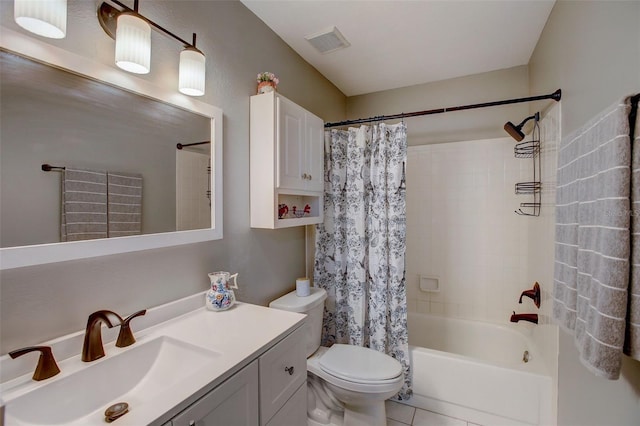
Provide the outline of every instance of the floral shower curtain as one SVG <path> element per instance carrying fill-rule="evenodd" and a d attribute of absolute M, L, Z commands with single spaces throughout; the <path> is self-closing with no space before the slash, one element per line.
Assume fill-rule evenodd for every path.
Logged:
<path fill-rule="evenodd" d="M 346 130 L 333 130 L 325 132 L 325 178 L 324 223 L 317 226 L 314 285 L 325 289 L 328 294 L 323 325 L 323 345 L 341 343 L 368 347 L 389 354 L 404 365 L 405 384 L 398 395 L 398 399 L 408 399 L 411 395 L 411 371 L 409 363 L 405 277 L 406 219 L 404 170 L 407 149 L 405 124 L 387 125 L 383 123 Z"/>

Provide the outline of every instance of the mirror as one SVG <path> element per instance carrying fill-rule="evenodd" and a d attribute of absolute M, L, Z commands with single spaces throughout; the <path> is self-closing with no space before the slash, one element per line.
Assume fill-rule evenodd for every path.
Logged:
<path fill-rule="evenodd" d="M 0 118 L 2 122 L 0 180 L 0 265 L 2 269 L 189 243 L 221 238 L 221 158 L 222 112 L 215 107 L 154 86 L 143 80 L 48 45 L 42 50 L 42 42 L 3 28 L 0 37 Z M 110 238 L 97 240 L 88 230 L 75 241 L 75 233 L 60 233 L 71 226 L 61 226 L 71 201 L 61 193 L 61 183 L 66 175 L 69 183 L 72 169 L 85 169 L 99 176 L 140 175 L 142 196 L 125 217 L 130 227 L 126 232 L 110 232 L 123 222 L 112 213 L 120 200 L 109 197 L 109 209 L 104 207 Z M 42 164 L 54 166 L 51 171 L 42 171 Z"/>
<path fill-rule="evenodd" d="M 0 147 L 0 228 L 0 248 L 61 242 L 61 209 L 67 210 L 64 241 L 95 239 L 105 227 L 108 238 L 127 232 L 133 235 L 211 228 L 208 192 L 210 144 L 193 145 L 177 150 L 175 144 L 210 140 L 210 118 L 116 88 L 0 50 L 0 119 L 2 123 Z M 98 171 L 108 171 L 111 178 L 119 173 L 140 175 L 141 179 L 133 179 L 137 186 L 119 186 L 91 183 L 91 191 L 106 191 L 84 204 L 68 191 L 68 204 L 61 208 L 61 179 L 77 178 L 77 173 L 64 174 L 64 169 L 87 169 L 94 177 Z M 141 192 L 141 198 L 128 194 L 112 197 L 113 188 L 125 188 L 120 192 Z M 75 214 L 87 222 L 82 226 L 71 223 Z M 85 204 L 83 210 L 105 210 L 95 213 L 76 213 Z M 55 166 L 48 172 L 42 170 L 42 163 Z M 107 197 L 109 203 L 98 204 L 93 201 Z M 130 214 L 111 211 L 136 210 Z M 117 229 L 126 223 L 129 231 Z M 91 228 L 101 228 L 96 234 Z"/>

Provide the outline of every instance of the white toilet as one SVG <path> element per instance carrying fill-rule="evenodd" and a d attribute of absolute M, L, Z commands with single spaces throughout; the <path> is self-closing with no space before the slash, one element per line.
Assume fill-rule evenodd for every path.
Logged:
<path fill-rule="evenodd" d="M 311 288 L 311 295 L 304 297 L 297 296 L 295 291 L 287 294 L 271 302 L 269 306 L 278 309 L 307 314 L 304 326 L 308 328 L 307 335 L 308 404 L 308 426 L 328 425 L 359 426 L 386 426 L 385 400 L 398 393 L 404 382 L 402 366 L 397 360 L 383 353 L 367 348 L 349 345 L 336 344 L 329 348 L 320 347 L 324 302 L 327 296 L 325 289 Z"/>

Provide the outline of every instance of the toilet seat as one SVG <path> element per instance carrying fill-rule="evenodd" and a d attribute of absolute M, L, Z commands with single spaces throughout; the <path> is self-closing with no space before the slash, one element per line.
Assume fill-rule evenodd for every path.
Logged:
<path fill-rule="evenodd" d="M 402 365 L 396 360 L 386 355 L 370 349 L 348 345 L 334 345 L 330 348 L 320 347 L 307 361 L 307 371 L 323 379 L 333 385 L 347 390 L 369 394 L 383 393 L 397 389 L 404 379 L 402 371 Z M 348 370 L 348 366 L 352 366 L 359 361 L 364 362 L 372 355 L 369 351 L 380 356 L 373 355 L 374 360 L 380 361 L 381 368 L 377 366 L 369 369 L 374 371 L 365 372 L 360 368 L 353 370 Z M 348 351 L 350 355 L 342 357 Z M 345 353 L 343 346 L 348 346 Z M 395 377 L 388 377 L 396 372 Z M 354 351 L 348 348 L 357 348 Z M 356 376 L 365 376 L 360 378 Z"/>
<path fill-rule="evenodd" d="M 337 377 L 346 380 L 364 383 L 383 383 L 396 378 L 402 374 L 402 366 L 398 361 L 386 354 L 367 348 L 352 345 L 338 344 L 333 344 L 319 361 L 319 365 L 324 371 Z"/>

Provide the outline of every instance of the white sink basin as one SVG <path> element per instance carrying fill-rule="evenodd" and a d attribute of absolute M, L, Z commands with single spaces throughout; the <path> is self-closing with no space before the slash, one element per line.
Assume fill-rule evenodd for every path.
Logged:
<path fill-rule="evenodd" d="M 170 337 L 162 336 L 146 342 L 139 342 L 119 353 L 110 354 L 65 377 L 53 378 L 51 382 L 15 398 L 5 401 L 5 424 L 12 425 L 105 424 L 104 415 L 106 408 L 117 402 L 128 402 L 130 412 L 114 422 L 115 425 L 127 423 L 126 418 L 136 410 L 155 412 L 158 416 L 171 407 L 152 407 L 159 393 L 168 391 L 186 381 L 191 380 L 213 365 L 221 354 Z"/>

